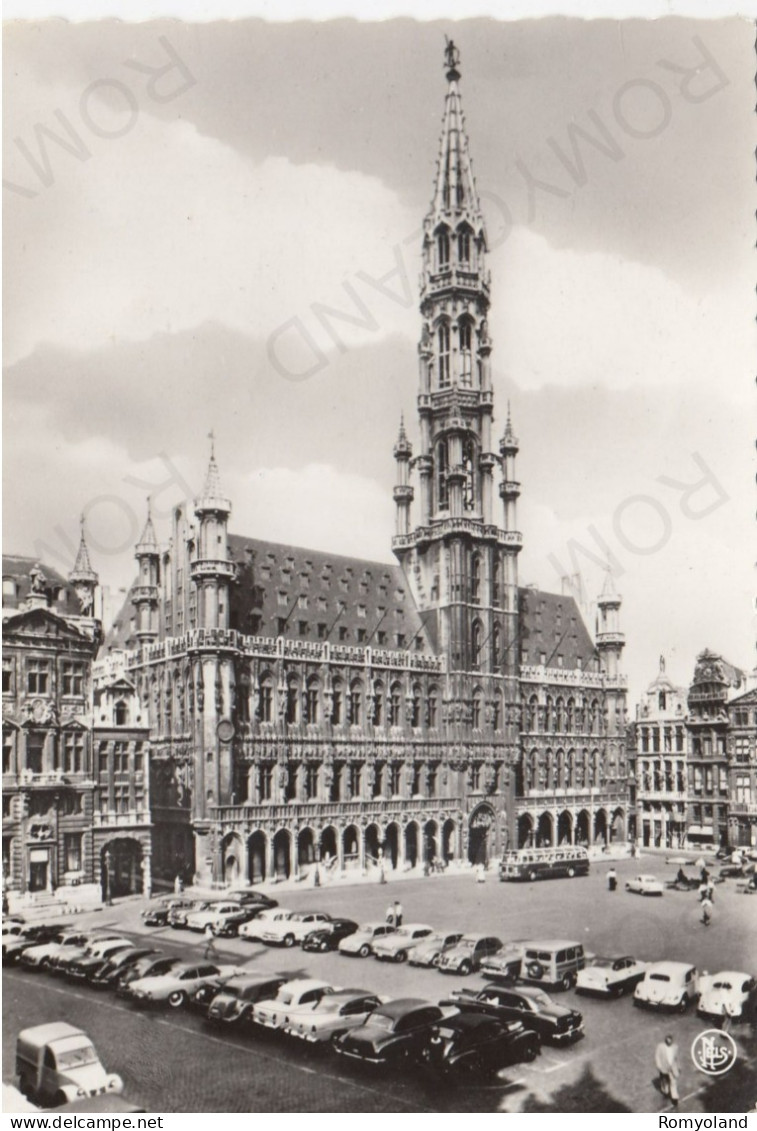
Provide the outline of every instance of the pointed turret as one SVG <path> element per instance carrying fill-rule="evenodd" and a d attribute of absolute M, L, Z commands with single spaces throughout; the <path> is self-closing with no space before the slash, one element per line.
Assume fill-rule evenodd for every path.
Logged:
<path fill-rule="evenodd" d="M 596 642 L 600 660 L 600 669 L 614 680 L 618 675 L 621 656 L 625 643 L 625 637 L 619 627 L 619 613 L 622 603 L 622 598 L 617 592 L 612 571 L 609 564 L 606 568 L 604 584 L 597 602 L 599 613 L 599 621 Z"/>
<path fill-rule="evenodd" d="M 236 566 L 229 560 L 227 538 L 228 519 L 231 512 L 231 501 L 222 494 L 219 471 L 215 456 L 214 432 L 210 432 L 211 448 L 207 472 L 202 492 L 195 501 L 194 508 L 198 522 L 197 557 L 191 564 L 191 576 L 198 588 L 198 626 L 204 628 L 227 628 L 229 621 L 229 583 L 236 577 Z"/>
<path fill-rule="evenodd" d="M 99 577 L 92 567 L 86 542 L 84 514 L 80 519 L 81 530 L 79 547 L 74 566 L 69 576 L 69 580 L 73 586 L 80 604 L 82 615 L 88 617 L 93 616 L 95 591 L 99 583 Z"/>
<path fill-rule="evenodd" d="M 413 487 L 409 485 L 409 473 L 412 447 L 405 432 L 404 414 L 401 418 L 398 440 L 394 448 L 394 456 L 397 463 L 397 482 L 394 488 L 393 495 L 396 505 L 396 533 L 401 536 L 408 534 L 410 521 L 410 507 L 414 494 Z"/>
<path fill-rule="evenodd" d="M 142 534 L 135 548 L 135 557 L 139 564 L 139 580 L 133 588 L 131 598 L 137 614 L 137 623 L 136 636 L 141 643 L 148 644 L 156 640 L 159 634 L 159 587 L 160 553 L 151 515 L 151 498 L 147 497 L 147 517 Z"/>

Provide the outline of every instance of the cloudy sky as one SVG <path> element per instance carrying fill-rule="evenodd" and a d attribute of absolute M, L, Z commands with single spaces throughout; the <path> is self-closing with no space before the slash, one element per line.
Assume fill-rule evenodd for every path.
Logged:
<path fill-rule="evenodd" d="M 132 578 L 132 549 L 150 492 L 159 518 L 201 482 L 212 427 L 236 532 L 387 560 L 393 527 L 393 446 L 401 410 L 414 426 L 420 225 L 431 196 L 445 88 L 442 57 L 447 22 L 170 22 L 12 23 L 5 31 L 4 547 L 69 569 L 83 509 L 100 578 L 115 590 Z M 697 651 L 710 645 L 747 670 L 754 667 L 753 565 L 754 151 L 753 24 L 737 19 L 458 21 L 451 30 L 461 50 L 463 102 L 491 248 L 495 387 L 500 427 L 508 398 L 521 442 L 521 581 L 560 590 L 562 574 L 581 573 L 589 610 L 609 554 L 623 599 L 633 694 L 653 678 L 661 652 L 674 679 L 689 681 Z"/>

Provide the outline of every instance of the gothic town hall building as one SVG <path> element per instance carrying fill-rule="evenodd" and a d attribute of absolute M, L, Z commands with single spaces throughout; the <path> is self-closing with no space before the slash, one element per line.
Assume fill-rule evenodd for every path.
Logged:
<path fill-rule="evenodd" d="M 459 57 L 451 44 L 446 55 L 447 89 L 434 198 L 424 222 L 417 407 L 420 442 L 414 453 L 403 425 L 394 448 L 396 521 L 392 564 L 318 552 L 229 533 L 231 502 L 225 496 L 213 451 L 203 490 L 192 506 L 175 510 L 169 548 L 160 545 L 150 516 L 136 550 L 139 574 L 110 639 L 100 678 L 134 697 L 133 716 L 149 720 L 152 875 L 168 879 L 181 872 L 205 882 L 259 881 L 321 870 L 402 869 L 459 857 L 477 863 L 517 846 L 564 842 L 601 843 L 626 839 L 626 681 L 619 671 L 624 638 L 617 625 L 621 601 L 609 579 L 598 601 L 598 635 L 592 641 L 573 598 L 518 586 L 518 444 L 509 416 L 502 437 L 494 440 L 486 232 L 472 169 L 459 88 Z"/>

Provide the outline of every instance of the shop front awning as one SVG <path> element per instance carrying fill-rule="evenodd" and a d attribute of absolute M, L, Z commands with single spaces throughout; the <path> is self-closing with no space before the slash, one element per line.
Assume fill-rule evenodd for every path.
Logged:
<path fill-rule="evenodd" d="M 687 833 L 688 837 L 714 838 L 714 830 L 712 826 L 707 826 L 693 825 L 688 828 Z"/>

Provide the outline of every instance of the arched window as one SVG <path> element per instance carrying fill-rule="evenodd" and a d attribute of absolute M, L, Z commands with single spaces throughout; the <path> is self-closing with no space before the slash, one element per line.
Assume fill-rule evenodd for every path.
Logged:
<path fill-rule="evenodd" d="M 440 269 L 446 268 L 449 264 L 450 254 L 450 243 L 448 231 L 442 228 L 436 233 L 437 264 L 437 268 Z"/>
<path fill-rule="evenodd" d="M 448 505 L 448 494 L 447 473 L 448 469 L 447 448 L 447 444 L 446 440 L 441 440 L 437 446 L 437 487 L 438 509 L 447 509 Z"/>
<path fill-rule="evenodd" d="M 116 701 L 114 712 L 114 720 L 116 726 L 126 726 L 128 723 L 128 708 L 126 702 L 122 700 Z"/>
<path fill-rule="evenodd" d="M 472 327 L 470 321 L 466 320 L 461 321 L 459 325 L 459 347 L 460 369 L 460 383 L 461 387 L 470 387 L 472 383 Z"/>
<path fill-rule="evenodd" d="M 439 384 L 440 388 L 447 388 L 450 384 L 450 328 L 448 323 L 442 321 L 437 330 L 438 346 L 439 368 Z"/>
<path fill-rule="evenodd" d="M 473 553 L 471 560 L 471 584 L 470 589 L 471 597 L 471 601 L 478 602 L 480 598 L 481 562 L 479 553 Z"/>
<path fill-rule="evenodd" d="M 458 233 L 457 241 L 458 245 L 458 261 L 464 265 L 468 265 L 470 261 L 471 237 L 470 229 L 462 228 Z"/>
<path fill-rule="evenodd" d="M 538 729 L 538 700 L 536 695 L 532 695 L 528 702 L 528 730 L 535 733 Z"/>
<path fill-rule="evenodd" d="M 465 478 L 463 488 L 463 505 L 464 509 L 470 511 L 475 509 L 475 470 L 476 448 L 474 443 L 471 439 L 464 441 L 463 448 L 463 466 L 465 474 Z"/>
<path fill-rule="evenodd" d="M 354 680 L 350 687 L 348 706 L 348 721 L 350 725 L 356 726 L 360 725 L 361 721 L 362 686 L 359 680 Z"/>
<path fill-rule="evenodd" d="M 333 725 L 342 725 L 344 716 L 344 699 L 343 686 L 340 680 L 335 680 L 333 685 L 332 706 L 332 716 L 331 720 Z"/>
<path fill-rule="evenodd" d="M 565 787 L 569 789 L 573 787 L 574 781 L 574 768 L 575 754 L 573 750 L 569 750 L 566 757 L 565 770 Z"/>
<path fill-rule="evenodd" d="M 374 685 L 373 726 L 383 726 L 384 691 L 384 686 L 379 680 Z"/>
<path fill-rule="evenodd" d="M 287 684 L 286 695 L 286 722 L 291 725 L 297 723 L 299 719 L 299 687 L 296 679 L 290 679 Z"/>
<path fill-rule="evenodd" d="M 261 722 L 269 723 L 273 721 L 274 684 L 273 679 L 269 674 L 261 678 L 260 685 L 258 709 L 258 716 Z"/>
<path fill-rule="evenodd" d="M 318 680 L 312 677 L 308 682 L 306 690 L 305 705 L 305 721 L 309 724 L 316 724 L 319 720 L 319 710 L 320 690 Z"/>
<path fill-rule="evenodd" d="M 500 607 L 501 585 L 501 568 L 499 554 L 495 551 L 492 567 L 492 604 L 496 607 Z"/>
<path fill-rule="evenodd" d="M 401 723 L 401 689 L 400 684 L 395 682 L 391 685 L 389 704 L 389 726 L 399 726 Z"/>
<path fill-rule="evenodd" d="M 483 691 L 479 688 L 475 688 L 472 703 L 472 725 L 474 729 L 481 729 L 483 718 Z"/>
<path fill-rule="evenodd" d="M 438 691 L 437 686 L 433 685 L 429 688 L 427 706 L 427 726 L 434 729 L 438 724 L 437 715 L 438 717 Z"/>
<path fill-rule="evenodd" d="M 555 732 L 562 732 L 564 720 L 564 703 L 562 697 L 558 697 L 555 704 L 554 727 Z"/>
<path fill-rule="evenodd" d="M 419 684 L 414 684 L 412 688 L 411 722 L 411 726 L 416 728 L 421 726 L 421 688 Z"/>
<path fill-rule="evenodd" d="M 575 716 L 575 705 L 574 701 L 571 697 L 567 702 L 566 713 L 565 728 L 567 732 L 572 732 L 574 728 Z"/>
<path fill-rule="evenodd" d="M 472 625 L 471 641 L 472 663 L 472 670 L 480 670 L 481 645 L 482 641 L 482 630 L 480 622 L 476 621 Z"/>

